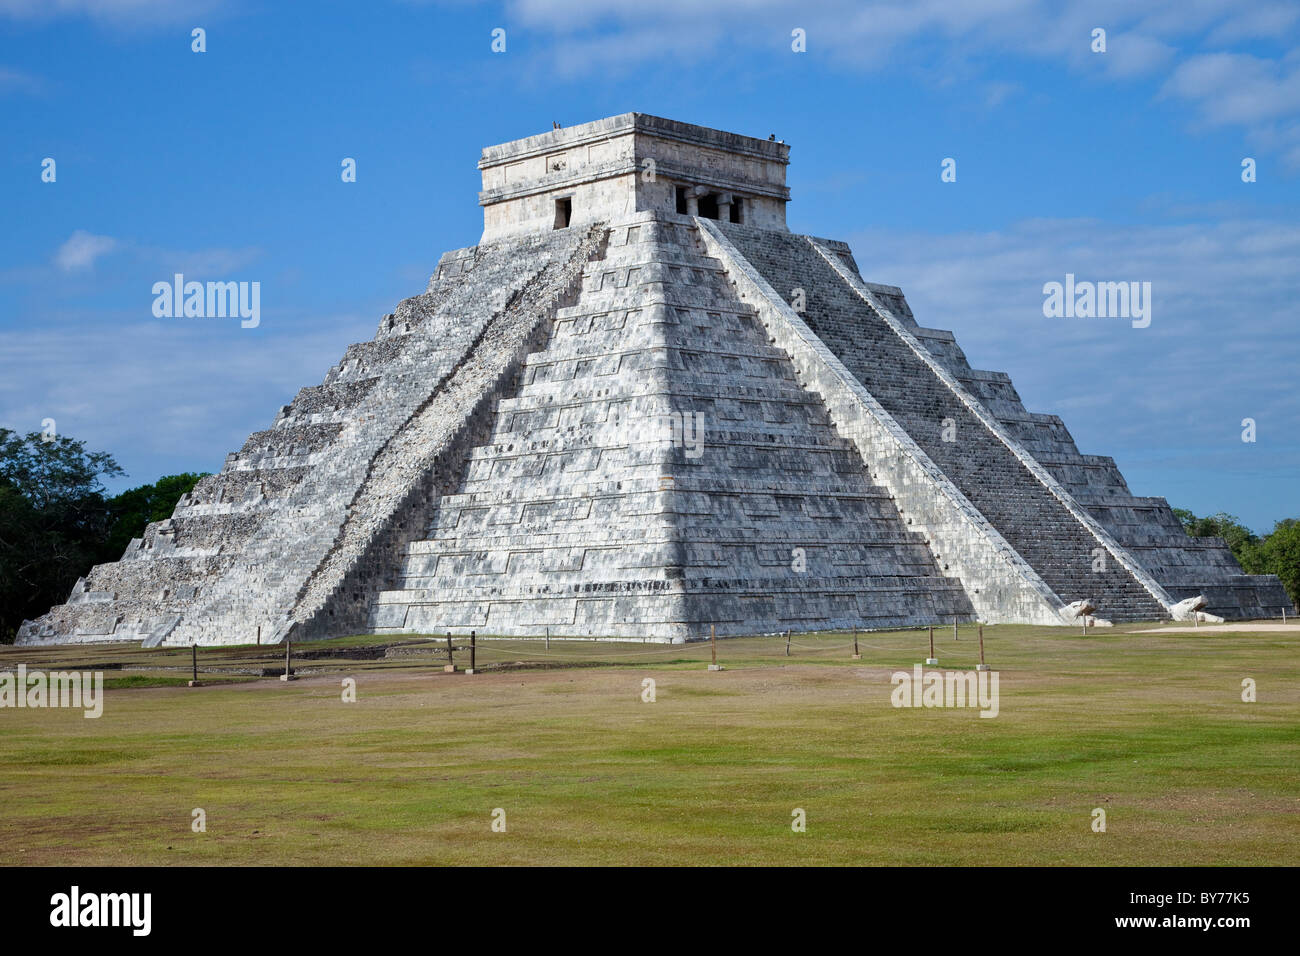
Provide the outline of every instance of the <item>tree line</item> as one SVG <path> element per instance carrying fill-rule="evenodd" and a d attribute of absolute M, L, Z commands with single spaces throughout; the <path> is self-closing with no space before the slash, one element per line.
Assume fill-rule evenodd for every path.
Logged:
<path fill-rule="evenodd" d="M 1173 508 L 1188 535 L 1194 537 L 1221 536 L 1245 572 L 1252 574 L 1276 574 L 1281 580 L 1293 605 L 1300 609 L 1300 520 L 1289 518 L 1276 522 L 1274 528 L 1261 537 L 1242 524 L 1236 516 L 1221 512 L 1211 516 L 1199 517 L 1187 509 Z"/>
<path fill-rule="evenodd" d="M 204 474 L 190 473 L 160 477 L 156 482 L 107 496 L 101 480 L 125 475 L 111 454 L 87 451 L 82 441 L 35 432 L 24 435 L 0 427 L 0 643 L 12 643 L 23 619 L 34 619 L 65 600 L 77 580 L 95 565 L 120 559 L 132 538 L 140 537 L 148 523 L 170 517 L 180 497 L 191 489 Z"/>

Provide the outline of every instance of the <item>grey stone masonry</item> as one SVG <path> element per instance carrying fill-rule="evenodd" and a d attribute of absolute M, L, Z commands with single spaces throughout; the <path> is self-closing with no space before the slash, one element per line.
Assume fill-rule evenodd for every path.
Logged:
<path fill-rule="evenodd" d="M 819 397 L 799 385 L 789 355 L 768 343 L 752 308 L 736 298 L 719 261 L 701 253 L 693 219 L 666 213 L 642 213 L 613 224 L 605 258 L 591 263 L 577 304 L 560 312 L 546 346 L 528 357 L 519 393 L 500 403 L 490 438 L 472 452 L 462 487 L 440 498 L 426 539 L 410 544 L 400 586 L 379 596 L 368 624 L 378 631 L 537 634 L 548 628 L 552 637 L 617 637 L 680 641 L 705 637 L 711 625 L 723 635 L 825 627 L 885 627 L 973 617 L 973 609 L 958 579 L 942 572 L 919 533 L 909 529 L 886 492 L 870 481 L 857 451 L 835 430 Z"/>
<path fill-rule="evenodd" d="M 870 393 L 742 255 L 724 232 L 711 222 L 700 223 L 706 247 L 721 259 L 742 298 L 757 305 L 764 327 L 774 343 L 792 356 L 803 385 L 821 396 L 838 428 L 850 437 L 874 477 L 888 488 L 902 517 L 925 535 L 925 540 L 945 570 L 960 578 L 981 620 L 1059 624 L 1063 601 L 985 518 L 886 409 Z"/>
<path fill-rule="evenodd" d="M 790 194 L 785 182 L 790 147 L 783 143 L 726 132 L 641 113 L 628 113 L 483 149 L 479 164 L 484 189 L 478 196 L 484 211 L 483 241 L 566 226 L 618 220 L 639 211 L 703 213 L 768 229 L 786 229 L 785 206 Z"/>
<path fill-rule="evenodd" d="M 806 305 L 804 321 L 853 374 L 1064 603 L 1091 599 L 1102 617 L 1121 621 L 1165 617 L 1172 602 L 1160 586 L 1066 495 L 993 421 L 910 335 L 898 319 L 874 301 L 844 262 L 805 237 L 721 224 L 721 228 L 787 302 L 802 288 Z"/>
<path fill-rule="evenodd" d="M 841 243 L 800 237 L 820 250 L 820 257 L 865 300 L 864 291 L 876 302 L 872 309 L 903 339 L 911 337 L 912 349 L 946 386 L 1076 518 L 1111 558 L 1120 559 L 1154 598 L 1162 591 L 1164 606 L 1204 594 L 1208 611 L 1230 618 L 1278 617 L 1291 603 L 1276 575 L 1245 575 L 1220 538 L 1189 539 L 1163 498 L 1134 498 L 1111 458 L 1080 455 L 1060 417 L 1027 412 L 1006 373 L 975 370 L 970 366 L 951 332 L 918 327 L 899 288 L 863 282 L 848 247 Z M 918 434 L 935 434 L 933 419 Z M 982 416 L 972 400 L 988 413 Z"/>
<path fill-rule="evenodd" d="M 1177 602 L 1204 595 L 1209 611 L 1230 619 L 1276 618 L 1293 605 L 1276 575 L 1245 575 L 1222 538 L 1189 538 L 1165 498 L 1133 496 L 1112 457 L 1080 454 L 1066 425 L 1058 416 L 1027 411 L 1007 373 L 973 369 L 950 331 L 918 327 L 900 289 L 863 282 L 847 246 L 823 240 L 815 240 L 840 256 L 856 278 L 963 387 L 968 396 L 978 400 L 1023 453 L 1033 458 L 1092 519 Z"/>
<path fill-rule="evenodd" d="M 483 149 L 483 242 L 443 254 L 425 290 L 382 317 L 372 340 L 351 345 L 321 383 L 304 388 L 179 502 L 171 518 L 150 524 L 117 561 L 92 568 L 62 604 L 19 628 L 18 642 L 269 643 L 349 634 L 442 632 L 673 641 L 789 630 L 915 626 L 961 619 L 1065 625 L 1085 606 L 1112 620 L 1156 619 L 1205 611 L 1230 618 L 1279 616 L 1289 602 L 1277 577 L 1245 575 L 1221 539 L 1188 539 L 1164 498 L 1134 497 L 1112 459 L 1080 453 L 1060 417 L 1027 411 L 1007 374 L 972 368 L 951 332 L 919 326 L 899 288 L 864 281 L 847 244 L 791 234 L 786 227 L 788 145 L 632 112 Z"/>
<path fill-rule="evenodd" d="M 405 301 L 381 322 L 375 340 L 350 347 L 320 386 L 304 389 L 278 414 L 272 427 L 254 434 L 217 474 L 202 480 L 167 521 L 151 525 L 118 562 L 95 567 L 64 604 L 19 630 L 21 643 L 134 640 L 150 643 L 271 643 L 282 639 L 294 627 L 317 636 L 324 630 L 318 617 L 337 615 L 341 626 L 362 616 L 341 609 L 366 600 L 342 588 L 376 586 L 355 566 L 400 532 L 405 483 L 448 479 L 414 472 L 429 462 L 445 467 L 454 460 L 454 441 L 465 439 L 466 423 L 484 422 L 494 389 L 509 386 L 509 372 L 493 358 L 525 347 L 539 317 L 554 309 L 603 239 L 603 228 L 525 236 L 446 254 L 424 294 Z M 433 407 L 441 393 L 448 447 L 429 448 L 433 435 L 420 411 Z M 397 449 L 408 449 L 411 458 L 394 464 Z M 336 591 L 327 601 L 321 593 L 332 585 Z"/>

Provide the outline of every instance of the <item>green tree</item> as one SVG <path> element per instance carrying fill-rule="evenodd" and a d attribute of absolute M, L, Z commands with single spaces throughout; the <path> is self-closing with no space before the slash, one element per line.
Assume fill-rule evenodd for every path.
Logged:
<path fill-rule="evenodd" d="M 1193 537 L 1215 536 L 1224 538 L 1230 550 L 1245 567 L 1244 560 L 1253 557 L 1253 551 L 1258 545 L 1261 538 L 1241 523 L 1236 516 L 1221 512 L 1211 516 L 1199 517 L 1184 509 L 1174 509 L 1188 534 Z"/>
<path fill-rule="evenodd" d="M 100 553 L 109 522 L 100 476 L 115 477 L 124 473 L 109 453 L 86 451 L 83 442 L 64 437 L 47 438 L 37 431 L 22 435 L 0 427 L 0 640 L 11 642 L 22 619 L 37 616 L 66 597 L 76 579 L 90 569 Z"/>
<path fill-rule="evenodd" d="M 1285 519 L 1276 523 L 1275 527 L 1262 541 L 1259 548 L 1262 561 L 1268 573 L 1276 574 L 1282 581 L 1294 606 L 1300 607 L 1300 519 Z"/>
<path fill-rule="evenodd" d="M 1212 516 L 1198 517 L 1189 510 L 1174 508 L 1174 512 L 1190 536 L 1196 537 L 1215 536 L 1222 537 L 1245 572 L 1252 574 L 1275 574 L 1280 578 L 1293 604 L 1300 608 L 1300 519 L 1285 519 L 1278 522 L 1270 533 L 1261 538 L 1247 528 L 1234 516 L 1221 512 Z"/>

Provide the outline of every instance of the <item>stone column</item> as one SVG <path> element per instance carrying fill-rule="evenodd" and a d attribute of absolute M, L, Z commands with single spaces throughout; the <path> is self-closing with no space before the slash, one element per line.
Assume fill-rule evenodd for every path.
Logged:
<path fill-rule="evenodd" d="M 691 216 L 699 216 L 699 198 L 707 194 L 708 190 L 704 187 L 700 186 L 695 186 L 687 189 L 686 195 L 687 203 L 687 214 Z"/>
<path fill-rule="evenodd" d="M 719 193 L 717 199 L 718 217 L 718 221 L 727 222 L 731 222 L 730 212 L 733 199 L 733 195 L 729 193 Z"/>

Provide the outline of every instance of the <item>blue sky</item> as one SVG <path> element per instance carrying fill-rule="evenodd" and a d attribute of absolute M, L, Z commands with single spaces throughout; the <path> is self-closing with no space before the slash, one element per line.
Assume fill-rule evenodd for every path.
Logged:
<path fill-rule="evenodd" d="M 475 244 L 481 231 L 476 162 L 480 147 L 633 109 L 791 143 L 791 229 L 850 241 L 866 278 L 902 286 L 921 325 L 953 329 L 974 366 L 1010 372 L 1028 408 L 1062 415 L 1083 452 L 1114 455 L 1136 494 L 1162 495 L 1199 513 L 1228 510 L 1259 531 L 1300 512 L 1300 305 L 1300 5 L 1263 2 L 827 2 L 815 5 L 736 0 L 618 4 L 603 0 L 323 3 L 0 0 L 0 425 L 27 432 L 52 417 L 60 431 L 115 454 L 129 474 L 115 489 L 183 470 L 214 470 L 302 386 L 316 384 L 350 342 L 370 339 L 381 316 L 422 288 L 442 251 Z M 260 281 L 262 322 L 153 318 L 151 285 L 177 272 L 199 279 Z M 1120 319 L 1044 319 L 1042 286 L 1069 273 L 1088 280 L 1152 282 L 1152 325 L 1141 330 Z M 357 159 L 357 183 L 340 181 L 341 158 Z M 940 161 L 957 159 L 957 182 L 940 182 Z M 192 28 L 206 29 L 207 53 L 191 52 Z M 1256 159 L 1258 181 L 1242 183 L 1242 158 Z M 792 29 L 806 30 L 807 53 L 791 52 Z M 43 158 L 56 159 L 57 182 L 41 182 Z M 1241 441 L 1243 417 L 1257 421 L 1257 442 Z M 1107 52 L 1090 51 L 1095 27 L 1107 30 Z M 490 52 L 495 27 L 506 29 L 506 53 Z"/>

